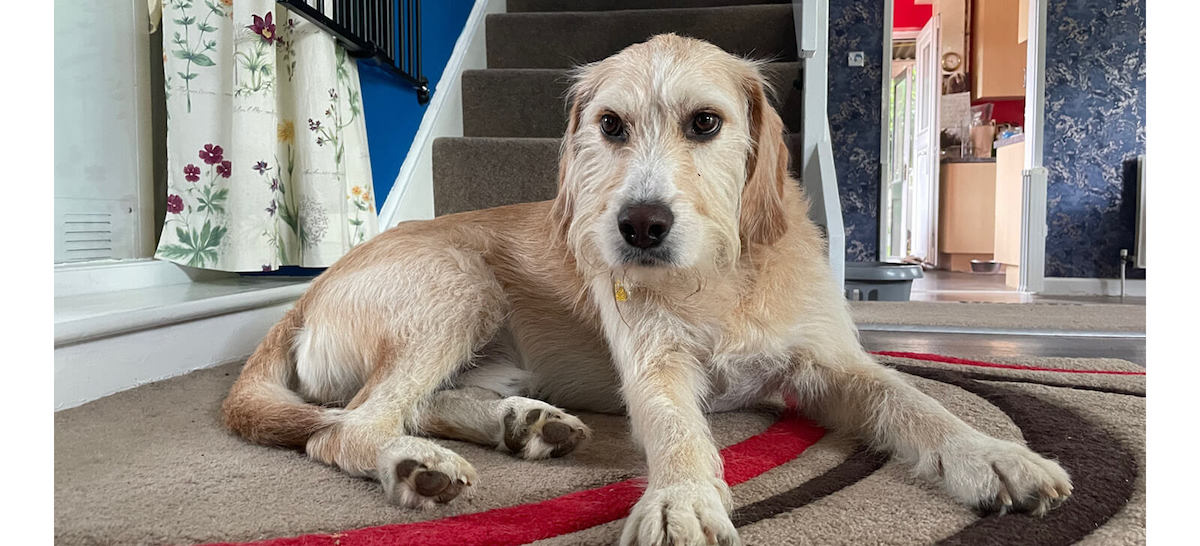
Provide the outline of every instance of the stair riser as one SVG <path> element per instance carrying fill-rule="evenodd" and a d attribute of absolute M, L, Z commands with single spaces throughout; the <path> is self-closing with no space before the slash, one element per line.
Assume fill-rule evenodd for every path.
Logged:
<path fill-rule="evenodd" d="M 566 128 L 567 108 L 565 98 L 570 81 L 566 70 L 480 70 L 464 72 L 463 77 L 463 120 L 464 136 L 487 137 L 560 137 Z M 775 104 L 789 130 L 798 131 L 801 123 L 801 103 L 798 90 L 792 84 L 799 76 L 800 63 L 770 63 L 763 68 L 768 83 L 776 90 Z"/>
<path fill-rule="evenodd" d="M 489 68 L 566 68 L 606 58 L 631 44 L 641 42 L 656 34 L 671 32 L 683 35 L 701 37 L 728 51 L 740 55 L 784 61 L 796 60 L 796 46 L 792 9 L 789 4 L 715 8 L 605 12 L 511 13 L 489 15 L 487 19 L 487 52 Z"/>

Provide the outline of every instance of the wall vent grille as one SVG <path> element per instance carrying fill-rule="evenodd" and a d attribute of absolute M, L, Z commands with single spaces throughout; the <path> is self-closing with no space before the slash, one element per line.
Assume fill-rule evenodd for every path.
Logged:
<path fill-rule="evenodd" d="M 73 261 L 103 259 L 113 258 L 113 221 L 112 214 L 107 212 L 90 212 L 88 213 L 64 213 L 62 224 L 60 228 L 63 236 L 63 249 L 65 261 Z"/>

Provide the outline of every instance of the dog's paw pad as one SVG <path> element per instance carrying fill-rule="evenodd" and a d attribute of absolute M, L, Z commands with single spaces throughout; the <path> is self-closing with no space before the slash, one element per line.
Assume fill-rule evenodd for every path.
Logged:
<path fill-rule="evenodd" d="M 503 444 L 509 451 L 526 459 L 543 459 L 547 457 L 562 457 L 572 452 L 591 436 L 590 429 L 577 418 L 555 408 L 533 400 L 527 400 L 535 404 L 527 404 L 523 399 L 508 409 L 503 420 Z"/>
<path fill-rule="evenodd" d="M 426 498 L 430 498 L 439 503 L 445 503 L 457 497 L 464 487 L 469 485 L 465 479 L 453 480 L 446 474 L 437 470 L 428 470 L 420 463 L 412 459 L 407 459 L 398 464 L 396 468 L 396 478 L 406 480 L 411 478 L 411 484 L 416 493 Z"/>
<path fill-rule="evenodd" d="M 475 470 L 469 463 L 449 450 L 428 442 L 428 446 L 417 445 L 417 449 L 413 449 L 413 445 L 392 446 L 380 456 L 380 480 L 390 502 L 412 508 L 424 508 L 434 504 L 450 502 L 472 486 L 476 480 Z"/>

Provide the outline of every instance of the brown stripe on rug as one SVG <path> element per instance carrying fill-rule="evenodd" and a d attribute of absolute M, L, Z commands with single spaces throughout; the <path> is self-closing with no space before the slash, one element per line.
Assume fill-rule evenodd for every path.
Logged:
<path fill-rule="evenodd" d="M 790 490 L 757 502 L 735 509 L 731 517 L 735 526 L 740 527 L 804 506 L 811 502 L 839 491 L 874 473 L 888 461 L 888 455 L 863 449 L 859 449 L 835 468 Z"/>
<path fill-rule="evenodd" d="M 1029 377 L 1014 377 L 994 374 L 975 372 L 947 372 L 953 373 L 962 378 L 967 379 L 1013 383 L 1022 383 L 1112 394 L 1140 397 L 1145 398 L 1145 393 L 1136 390 L 1078 384 L 1073 384 L 1068 381 L 1056 381 L 1052 379 Z M 918 368 L 905 365 L 892 365 L 898 370 L 915 375 L 921 375 L 910 371 Z"/>

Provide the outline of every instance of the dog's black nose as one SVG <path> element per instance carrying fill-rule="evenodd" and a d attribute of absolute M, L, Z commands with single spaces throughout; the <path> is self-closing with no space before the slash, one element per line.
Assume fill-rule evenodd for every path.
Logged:
<path fill-rule="evenodd" d="M 638 204 L 627 206 L 620 211 L 617 218 L 619 230 L 625 242 L 634 247 L 645 249 L 659 246 L 669 233 L 672 226 L 674 217 L 670 209 L 664 204 Z"/>

